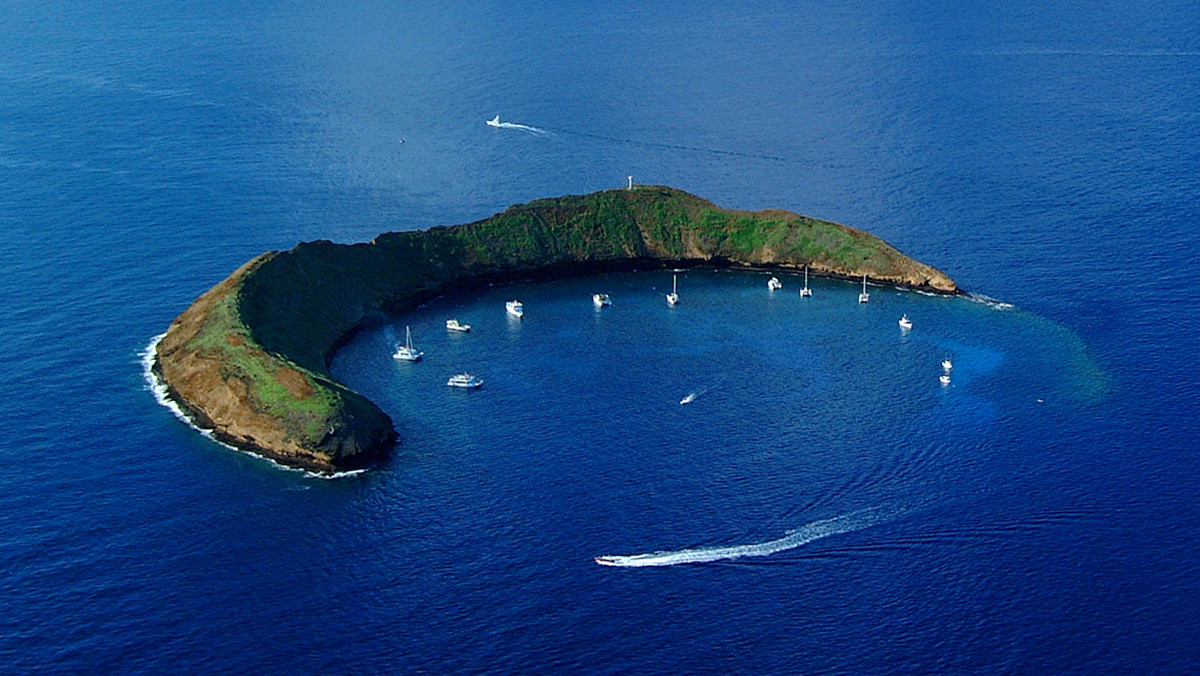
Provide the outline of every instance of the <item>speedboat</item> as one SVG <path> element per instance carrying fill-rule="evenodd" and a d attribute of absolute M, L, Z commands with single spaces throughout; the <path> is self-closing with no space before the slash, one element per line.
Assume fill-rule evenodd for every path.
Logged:
<path fill-rule="evenodd" d="M 858 300 L 859 303 L 868 303 L 870 296 L 866 289 L 867 283 L 867 278 L 865 273 L 863 277 L 862 291 L 859 295 Z"/>
<path fill-rule="evenodd" d="M 465 373 L 451 376 L 447 381 L 447 385 L 451 387 L 473 389 L 479 388 L 483 384 L 483 380 L 475 376 Z"/>
<path fill-rule="evenodd" d="M 612 304 L 609 294 L 605 293 L 597 293 L 592 296 L 593 303 L 598 308 L 606 306 L 611 306 Z"/>
<path fill-rule="evenodd" d="M 451 331 L 468 332 L 471 330 L 471 326 L 467 324 L 462 324 L 455 318 L 446 321 L 446 328 Z"/>
<path fill-rule="evenodd" d="M 782 288 L 782 284 L 778 278 L 773 276 L 768 280 L 767 284 L 768 288 L 772 291 L 778 290 Z"/>
<path fill-rule="evenodd" d="M 500 127 L 501 124 L 499 115 L 496 115 L 493 119 L 485 121 L 487 125 L 495 127 Z"/>
<path fill-rule="evenodd" d="M 673 289 L 671 293 L 666 295 L 666 300 L 670 306 L 676 306 L 679 302 L 679 296 L 677 292 L 677 276 L 673 275 Z"/>
<path fill-rule="evenodd" d="M 953 366 L 952 361 L 948 358 L 941 362 L 941 365 L 944 371 L 948 373 L 952 370 Z"/>
<path fill-rule="evenodd" d="M 913 322 L 907 318 L 906 313 L 898 320 L 899 327 L 903 330 L 911 330 L 913 326 Z"/>
<path fill-rule="evenodd" d="M 945 373 L 939 376 L 939 382 L 944 386 L 950 384 L 951 380 L 949 374 Z"/>
<path fill-rule="evenodd" d="M 597 564 L 607 566 L 615 566 L 619 565 L 619 564 L 615 556 L 596 556 L 593 561 Z"/>
<path fill-rule="evenodd" d="M 507 313 L 519 319 L 523 317 L 523 304 L 518 300 L 514 300 L 506 302 L 506 309 Z"/>
<path fill-rule="evenodd" d="M 406 343 L 397 347 L 396 351 L 393 355 L 395 359 L 400 360 L 414 362 L 418 361 L 423 357 L 423 352 L 419 351 L 412 345 L 412 341 L 410 328 L 406 325 Z"/>

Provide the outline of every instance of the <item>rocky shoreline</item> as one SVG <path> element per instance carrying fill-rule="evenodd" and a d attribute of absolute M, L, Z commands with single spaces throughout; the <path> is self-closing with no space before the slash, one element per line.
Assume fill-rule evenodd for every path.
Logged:
<path fill-rule="evenodd" d="M 638 186 L 634 188 L 535 201 L 471 224 L 381 235 L 367 244 L 338 245 L 323 241 L 303 243 L 289 252 L 269 252 L 252 259 L 199 298 L 174 321 L 156 348 L 153 368 L 166 387 L 169 397 L 197 423 L 220 441 L 294 467 L 324 473 L 361 469 L 386 458 L 398 438 L 390 418 L 370 401 L 333 379 L 327 367 L 334 350 L 364 325 L 382 321 L 437 296 L 476 285 L 589 274 L 621 269 L 707 265 L 769 270 L 798 270 L 807 265 L 814 276 L 860 279 L 864 274 L 873 282 L 943 294 L 958 294 L 956 283 L 940 271 L 909 258 L 875 236 L 844 226 L 780 211 L 747 212 L 722 209 L 698 197 L 666 187 Z"/>

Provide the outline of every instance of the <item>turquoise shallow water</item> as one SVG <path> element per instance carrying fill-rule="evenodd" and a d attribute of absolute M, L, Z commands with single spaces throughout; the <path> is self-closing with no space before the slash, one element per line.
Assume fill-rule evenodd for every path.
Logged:
<path fill-rule="evenodd" d="M 305 0 L 288 5 L 52 2 L 8 7 L 0 33 L 0 342 L 12 387 L 0 403 L 0 662 L 11 671 L 372 671 L 553 673 L 1194 672 L 1200 498 L 1194 424 L 1200 405 L 1200 294 L 1193 283 L 1200 154 L 1200 18 L 1193 3 L 825 4 L 696 2 L 669 8 L 587 3 L 338 3 Z M 142 375 L 141 352 L 196 297 L 254 255 L 307 240 L 367 241 L 381 232 L 468 222 L 530 199 L 620 186 L 634 181 L 674 185 L 735 209 L 784 208 L 861 227 L 1014 309 L 879 290 L 860 308 L 852 284 L 820 281 L 811 303 L 795 296 L 795 279 L 772 298 L 760 276 L 690 270 L 680 278 L 684 304 L 670 312 L 660 298 L 669 276 L 655 271 L 478 291 L 420 308 L 340 351 L 333 369 L 392 413 L 405 442 L 379 471 L 335 481 L 317 480 L 226 449 L 198 435 L 157 402 Z M 695 558 L 771 552 L 648 569 L 595 566 L 595 555 Z M 407 322 L 428 358 L 399 366 L 388 355 Z M 480 392 L 451 392 L 444 378 L 466 368 L 488 380 Z M 518 328 L 504 320 L 502 301 L 519 292 L 529 314 Z M 448 336 L 440 323 L 451 313 L 477 326 L 470 336 Z M 599 287 L 613 294 L 615 306 L 596 315 L 587 298 Z M 945 354 L 956 362 L 949 388 L 936 381 Z M 494 116 L 545 132 L 483 124 Z M 906 338 L 895 323 L 904 312 L 917 324 Z"/>

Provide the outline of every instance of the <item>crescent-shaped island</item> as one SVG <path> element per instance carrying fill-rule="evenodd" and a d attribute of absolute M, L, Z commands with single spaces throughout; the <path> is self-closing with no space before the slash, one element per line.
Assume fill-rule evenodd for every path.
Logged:
<path fill-rule="evenodd" d="M 368 244 L 340 245 L 325 241 L 301 243 L 289 252 L 267 252 L 246 263 L 198 299 L 174 320 L 155 348 L 153 369 L 172 399 L 200 426 L 224 443 L 271 458 L 284 465 L 328 473 L 365 468 L 388 456 L 398 437 L 390 418 L 372 402 L 333 379 L 328 368 L 332 353 L 362 327 L 381 322 L 440 295 L 491 284 L 638 268 L 700 265 L 797 270 L 806 265 L 815 276 L 858 279 L 865 275 L 874 282 L 944 294 L 958 294 L 956 284 L 940 271 L 905 256 L 878 237 L 849 227 L 777 210 L 752 212 L 724 209 L 691 194 L 667 187 L 636 186 L 626 189 L 534 201 L 470 224 L 380 235 Z"/>

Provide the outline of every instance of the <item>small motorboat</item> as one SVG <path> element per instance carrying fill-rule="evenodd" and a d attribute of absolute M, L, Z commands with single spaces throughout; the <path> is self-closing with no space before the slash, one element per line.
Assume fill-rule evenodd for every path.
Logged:
<path fill-rule="evenodd" d="M 446 327 L 448 330 L 462 332 L 468 332 L 472 329 L 470 325 L 461 323 L 455 318 L 446 321 Z"/>
<path fill-rule="evenodd" d="M 944 373 L 939 376 L 939 382 L 944 386 L 949 385 L 951 381 L 950 376 Z"/>
<path fill-rule="evenodd" d="M 514 300 L 506 302 L 506 312 L 511 315 L 519 319 L 523 318 L 523 304 L 518 300 Z"/>
<path fill-rule="evenodd" d="M 599 565 L 610 566 L 615 566 L 619 565 L 615 556 L 596 556 L 594 558 L 594 562 Z"/>
<path fill-rule="evenodd" d="M 596 308 L 599 308 L 613 305 L 609 294 L 605 293 L 596 293 L 591 297 Z"/>
<path fill-rule="evenodd" d="M 782 284 L 780 280 L 776 277 L 772 276 L 767 283 L 769 290 L 773 291 L 778 290 L 782 288 Z"/>
<path fill-rule="evenodd" d="M 495 127 L 501 127 L 500 116 L 496 115 L 493 119 L 485 121 L 487 125 Z"/>
<path fill-rule="evenodd" d="M 953 366 L 952 361 L 948 358 L 941 362 L 941 365 L 944 371 L 948 373 L 952 370 Z"/>
<path fill-rule="evenodd" d="M 911 330 L 913 326 L 913 322 L 907 318 L 905 313 L 898 321 L 899 326 L 903 330 Z"/>
<path fill-rule="evenodd" d="M 467 373 L 452 375 L 447 381 L 447 385 L 451 387 L 473 389 L 477 389 L 483 384 L 483 380 Z"/>

